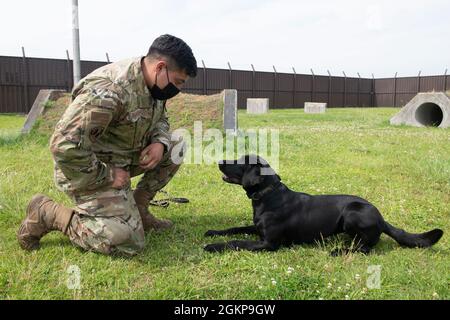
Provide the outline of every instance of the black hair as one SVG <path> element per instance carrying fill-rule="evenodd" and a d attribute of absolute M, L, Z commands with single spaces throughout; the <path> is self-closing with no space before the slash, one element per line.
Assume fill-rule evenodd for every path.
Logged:
<path fill-rule="evenodd" d="M 150 47 L 148 52 L 147 57 L 166 57 L 173 61 L 176 65 L 178 69 L 184 71 L 189 76 L 194 78 L 197 74 L 197 62 L 190 47 L 181 39 L 171 35 L 166 34 L 158 37 L 154 41 Z"/>

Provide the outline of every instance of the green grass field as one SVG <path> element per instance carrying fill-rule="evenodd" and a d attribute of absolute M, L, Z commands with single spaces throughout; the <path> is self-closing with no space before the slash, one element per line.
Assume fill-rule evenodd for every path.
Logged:
<path fill-rule="evenodd" d="M 377 206 L 388 221 L 411 232 L 422 232 L 439 226 L 445 233 L 440 242 L 430 249 L 404 249 L 385 235 L 370 255 L 354 254 L 333 258 L 328 253 L 334 248 L 343 244 L 344 238 L 339 237 L 313 245 L 288 247 L 272 253 L 228 252 L 221 254 L 208 254 L 201 249 L 205 244 L 232 238 L 225 237 L 210 239 L 202 237 L 206 230 L 251 224 L 251 204 L 240 187 L 223 183 L 216 165 L 184 165 L 166 189 L 174 195 L 190 198 L 191 202 L 185 205 L 171 204 L 168 209 L 159 208 L 153 209 L 154 214 L 175 221 L 175 229 L 162 233 L 152 233 L 146 236 L 147 246 L 143 253 L 135 258 L 110 257 L 82 251 L 76 248 L 60 233 L 52 233 L 43 238 L 40 251 L 29 253 L 19 249 L 15 236 L 28 201 L 34 193 L 43 193 L 69 206 L 69 198 L 57 191 L 53 183 L 53 165 L 48 148 L 48 137 L 33 135 L 20 138 L 17 133 L 25 118 L 17 116 L 0 116 L 0 299 L 342 299 L 450 299 L 450 259 L 449 255 L 450 207 L 450 129 L 393 127 L 387 121 L 398 109 L 378 108 L 374 109 L 329 109 L 325 115 L 305 115 L 302 110 L 273 110 L 267 115 L 250 116 L 240 111 L 238 124 L 242 129 L 266 127 L 280 129 L 280 175 L 289 188 L 313 194 L 340 193 L 355 194 L 366 198 Z M 379 289 L 370 289 L 366 285 L 373 275 L 370 270 L 374 266 L 381 268 L 381 284 Z M 74 278 L 69 266 L 78 266 L 80 273 L 80 289 L 68 289 Z"/>

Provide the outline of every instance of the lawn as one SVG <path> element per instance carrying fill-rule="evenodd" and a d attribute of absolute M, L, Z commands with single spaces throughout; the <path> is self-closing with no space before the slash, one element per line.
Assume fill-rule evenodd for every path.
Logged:
<path fill-rule="evenodd" d="M 0 116 L 0 299 L 289 299 L 450 299 L 449 241 L 450 223 L 450 129 L 431 128 L 392 127 L 387 120 L 399 110 L 392 108 L 372 109 L 330 109 L 324 115 L 305 115 L 302 110 L 273 110 L 267 115 L 251 116 L 239 111 L 239 128 L 274 128 L 280 130 L 280 158 L 279 175 L 290 188 L 312 194 L 354 194 L 366 198 L 377 206 L 390 223 L 412 232 L 422 232 L 438 227 L 444 230 L 444 236 L 438 244 L 429 249 L 404 249 L 385 234 L 370 255 L 352 254 L 332 258 L 328 252 L 345 241 L 342 236 L 313 245 L 285 248 L 275 252 L 228 252 L 221 254 L 208 254 L 201 249 L 206 243 L 232 238 L 222 237 L 211 240 L 203 237 L 205 230 L 251 224 L 251 204 L 240 187 L 222 182 L 220 173 L 215 165 L 184 165 L 166 189 L 175 196 L 189 197 L 190 204 L 172 204 L 167 208 L 153 208 L 155 215 L 173 220 L 176 226 L 168 232 L 147 234 L 145 251 L 133 258 L 111 257 L 78 250 L 60 233 L 49 234 L 42 241 L 42 249 L 31 253 L 19 249 L 15 236 L 28 201 L 34 193 L 43 193 L 69 206 L 69 198 L 57 191 L 53 183 L 53 165 L 48 147 L 48 137 L 35 134 L 20 138 L 17 133 L 24 120 L 21 116 Z M 380 269 L 381 282 L 378 289 L 366 287 L 373 277 L 373 267 Z M 80 288 L 70 289 L 74 279 L 73 266 L 80 270 Z"/>

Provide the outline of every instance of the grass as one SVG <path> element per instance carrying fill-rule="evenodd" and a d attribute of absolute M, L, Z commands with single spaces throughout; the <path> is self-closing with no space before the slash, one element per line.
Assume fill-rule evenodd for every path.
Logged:
<path fill-rule="evenodd" d="M 9 143 L 13 143 L 19 138 L 21 129 L 25 121 L 25 117 L 22 115 L 17 115 L 14 114 L 10 115 L 0 115 L 0 145 Z"/>
<path fill-rule="evenodd" d="M 450 147 L 450 129 L 399 127 L 389 126 L 388 119 L 399 110 L 392 108 L 371 109 L 329 109 L 325 115 L 306 115 L 300 110 L 273 110 L 267 115 L 250 116 L 241 111 L 239 115 L 240 128 L 280 128 L 280 175 L 285 183 L 293 189 L 313 194 L 346 193 L 362 196 L 374 203 L 390 223 L 415 233 L 438 227 L 446 232 L 439 243 L 430 249 L 404 249 L 384 234 L 371 255 L 351 254 L 335 258 L 328 255 L 332 249 L 343 244 L 344 237 L 337 237 L 314 245 L 286 248 L 274 253 L 227 252 L 223 254 L 208 254 L 201 249 L 204 244 L 232 238 L 222 237 L 211 240 L 202 236 L 207 229 L 224 228 L 251 223 L 251 205 L 240 187 L 223 183 L 216 165 L 185 165 L 166 188 L 172 195 L 190 198 L 191 202 L 185 205 L 171 204 L 168 209 L 156 208 L 152 211 L 158 216 L 175 221 L 175 229 L 162 233 L 152 233 L 146 236 L 147 245 L 143 253 L 133 258 L 109 257 L 77 250 L 61 233 L 52 233 L 43 238 L 41 250 L 30 253 L 20 250 L 15 235 L 28 201 L 34 193 L 42 192 L 62 203 L 70 205 L 69 199 L 55 188 L 52 179 L 53 165 L 48 148 L 48 136 L 36 134 L 5 140 L 4 136 L 17 131 L 25 119 L 17 116 L 0 116 L 0 298 L 5 299 L 316 299 L 450 299 L 449 285 Z M 370 278 L 369 266 L 381 266 L 381 289 L 367 289 L 366 282 Z M 74 277 L 67 271 L 74 265 L 80 269 L 81 289 L 69 290 L 67 283 Z"/>

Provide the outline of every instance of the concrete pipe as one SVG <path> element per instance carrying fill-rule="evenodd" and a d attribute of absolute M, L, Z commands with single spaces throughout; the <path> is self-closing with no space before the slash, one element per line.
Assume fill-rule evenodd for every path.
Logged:
<path fill-rule="evenodd" d="M 419 93 L 409 102 L 393 117 L 391 118 L 390 123 L 393 125 L 401 125 L 401 124 L 419 127 L 427 127 L 431 126 L 443 128 L 450 127 L 450 96 L 443 92 L 433 92 L 429 93 Z"/>

